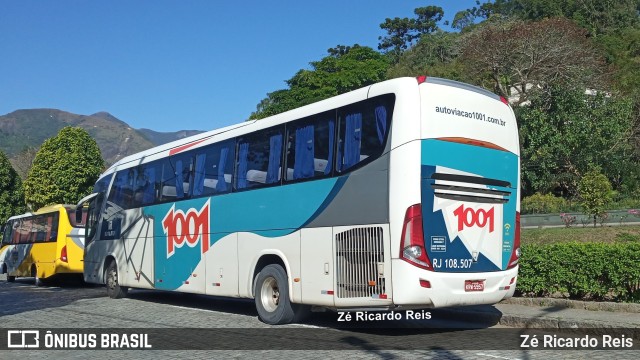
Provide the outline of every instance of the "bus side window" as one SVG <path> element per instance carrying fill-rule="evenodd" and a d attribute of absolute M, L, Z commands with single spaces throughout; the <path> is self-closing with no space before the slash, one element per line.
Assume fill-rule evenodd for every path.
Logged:
<path fill-rule="evenodd" d="M 221 193 L 225 193 L 231 190 L 233 168 L 234 150 L 234 141 L 226 141 L 221 143 L 208 146 L 197 151 L 195 166 L 193 196 L 211 195 Z"/>
<path fill-rule="evenodd" d="M 137 172 L 133 187 L 134 189 L 134 194 L 132 207 L 138 207 L 155 203 L 156 199 L 157 178 L 160 171 L 158 168 L 158 163 L 154 162 L 140 166 L 137 170 Z"/>
<path fill-rule="evenodd" d="M 110 191 L 108 200 L 115 205 L 119 206 L 123 209 L 127 209 L 131 201 L 132 195 L 132 188 L 129 177 L 129 169 L 125 169 L 116 173 L 113 185 L 111 191 Z"/>
<path fill-rule="evenodd" d="M 90 201 L 87 209 L 86 210 L 86 223 L 85 227 L 86 231 L 85 246 L 93 240 L 95 235 L 97 231 L 99 214 L 101 205 L 103 201 L 104 197 L 103 193 L 98 193 L 100 194 Z M 55 231 L 57 232 L 57 227 Z"/>
<path fill-rule="evenodd" d="M 160 197 L 161 201 L 176 201 L 182 199 L 188 198 L 189 196 L 193 181 L 192 176 L 193 160 L 191 154 L 187 153 L 188 154 L 177 154 L 168 159 L 165 159 L 162 163 L 162 184 L 160 192 Z"/>
<path fill-rule="evenodd" d="M 31 242 L 31 238 L 32 224 L 33 222 L 31 218 L 27 218 L 25 219 L 21 219 L 21 223 L 19 231 L 19 240 L 18 242 L 22 244 Z"/>
<path fill-rule="evenodd" d="M 13 228 L 13 221 L 8 221 L 6 225 L 4 227 L 3 232 L 2 243 L 5 244 L 9 244 L 11 243 Z"/>
<path fill-rule="evenodd" d="M 287 140 L 286 159 L 287 163 L 286 167 L 285 178 L 287 181 L 319 177 L 331 174 L 334 155 L 335 131 L 335 111 L 331 111 L 304 120 L 295 122 L 291 125 L 287 126 Z"/>
<path fill-rule="evenodd" d="M 240 190 L 244 189 L 261 187 L 273 184 L 279 184 L 281 179 L 281 170 L 283 135 L 283 126 L 280 126 L 263 130 L 238 139 L 238 159 L 236 179 L 236 188 Z"/>
<path fill-rule="evenodd" d="M 383 150 L 389 127 L 389 121 L 391 114 L 390 108 L 384 100 L 374 98 L 357 104 L 346 107 L 340 110 L 340 126 L 338 148 L 338 160 L 337 169 L 340 171 L 346 171 L 360 163 L 367 160 L 371 160 L 381 155 Z"/>
<path fill-rule="evenodd" d="M 48 216 L 47 219 L 46 229 L 48 242 L 49 241 L 56 241 L 57 239 L 57 231 L 59 215 L 58 213 L 53 213 Z"/>
<path fill-rule="evenodd" d="M 34 220 L 32 232 L 35 236 L 34 242 L 43 242 L 47 240 L 48 240 L 47 234 L 46 231 L 46 219 L 47 215 L 40 215 L 36 217 L 35 216 Z"/>
<path fill-rule="evenodd" d="M 23 222 L 19 219 L 15 219 L 12 226 L 13 228 L 12 235 L 12 239 L 11 243 L 16 244 L 20 243 L 21 227 L 21 223 Z"/>
<path fill-rule="evenodd" d="M 160 160 L 160 164 L 162 169 L 160 184 L 159 195 L 159 202 L 171 201 L 175 201 L 176 192 L 175 189 L 175 171 L 168 158 Z"/>
<path fill-rule="evenodd" d="M 233 181 L 233 176 L 235 153 L 235 141 L 231 140 L 217 146 L 216 153 L 218 152 L 217 163 L 214 162 L 211 166 L 213 173 L 211 178 L 215 181 L 215 187 L 216 193 L 223 193 L 230 192 Z"/>
<path fill-rule="evenodd" d="M 103 207 L 105 198 L 107 198 L 107 192 L 113 176 L 113 173 L 103 177 L 97 181 L 92 192 L 99 194 L 89 201 L 86 208 L 82 208 L 82 212 L 87 214 L 84 215 L 85 239 L 85 245 L 89 244 L 93 240 L 97 230 L 99 213 Z M 110 199 L 113 195 L 116 187 L 115 180 L 109 194 Z M 57 222 L 54 222 L 55 230 L 52 227 L 52 232 L 57 232 Z"/>

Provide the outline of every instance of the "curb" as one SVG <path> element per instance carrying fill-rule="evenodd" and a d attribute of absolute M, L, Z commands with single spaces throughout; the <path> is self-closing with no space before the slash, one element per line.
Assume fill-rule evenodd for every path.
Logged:
<path fill-rule="evenodd" d="M 480 326 L 492 325 L 498 325 L 516 328 L 549 329 L 591 329 L 597 333 L 600 328 L 603 334 L 609 329 L 620 328 L 637 328 L 637 333 L 640 334 L 640 327 L 634 323 L 628 323 L 618 317 L 630 316 L 635 317 L 640 311 L 640 304 L 628 303 L 596 302 L 578 301 L 563 299 L 539 298 L 512 298 L 503 301 L 493 306 L 472 306 L 449 308 L 433 309 L 439 314 L 451 320 L 469 321 L 471 319 Z M 579 316 L 567 316 L 547 315 L 528 314 L 525 310 L 522 314 L 511 306 L 525 306 L 531 308 L 547 308 L 551 307 L 578 310 L 583 313 Z M 594 319 L 584 316 L 584 311 L 619 313 L 615 316 Z M 502 309 L 500 305 L 505 305 Z"/>
<path fill-rule="evenodd" d="M 581 301 L 565 299 L 547 298 L 535 298 L 513 297 L 500 302 L 503 304 L 509 304 L 530 306 L 537 307 L 549 307 L 549 306 L 584 310 L 595 311 L 621 312 L 630 313 L 640 313 L 640 304 L 634 303 L 597 302 Z"/>
<path fill-rule="evenodd" d="M 503 315 L 499 322 L 500 325 L 518 328 L 553 329 L 581 329 L 585 328 L 594 329 L 604 329 L 621 328 L 621 324 L 590 320 L 565 320 L 558 318 L 552 318 L 542 317 L 544 318 L 510 315 Z"/>
<path fill-rule="evenodd" d="M 603 333 L 608 329 L 628 327 L 619 323 L 594 320 L 589 320 L 565 319 L 561 318 L 544 316 L 545 317 L 520 315 L 504 314 L 498 311 L 496 313 L 484 310 L 460 308 L 448 308 L 446 309 L 438 309 L 440 314 L 444 315 L 451 319 L 467 321 L 471 318 L 483 327 L 488 324 L 493 325 L 500 325 L 508 327 L 517 328 L 546 329 L 603 329 Z"/>

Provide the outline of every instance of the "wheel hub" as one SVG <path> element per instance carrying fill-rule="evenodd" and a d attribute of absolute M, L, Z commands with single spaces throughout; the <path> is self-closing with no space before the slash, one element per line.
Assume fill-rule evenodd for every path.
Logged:
<path fill-rule="evenodd" d="M 261 301 L 263 306 L 267 311 L 271 312 L 275 311 L 278 307 L 280 294 L 278 285 L 276 280 L 272 276 L 264 281 L 261 290 Z"/>

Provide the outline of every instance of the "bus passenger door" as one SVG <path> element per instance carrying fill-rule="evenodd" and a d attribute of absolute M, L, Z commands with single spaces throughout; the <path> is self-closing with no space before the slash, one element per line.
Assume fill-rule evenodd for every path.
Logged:
<path fill-rule="evenodd" d="M 333 248 L 333 231 L 331 227 L 323 228 L 307 228 L 301 230 L 301 247 L 300 251 L 301 261 L 301 292 L 303 303 L 326 306 L 330 307 L 334 306 L 334 279 Z"/>
<path fill-rule="evenodd" d="M 103 194 L 96 194 L 93 198 L 88 201 L 88 205 L 84 236 L 84 281 L 91 283 L 100 283 L 102 279 L 100 277 L 99 271 L 101 263 L 101 258 L 103 254 L 98 249 L 99 241 L 97 241 L 99 232 L 99 225 L 100 212 L 104 198 Z M 82 208 L 87 201 L 86 198 L 78 202 L 76 213 L 77 220 L 81 220 L 82 212 Z"/>
<path fill-rule="evenodd" d="M 154 284 L 153 264 L 154 248 L 154 230 L 153 232 L 154 221 L 153 217 L 146 216 L 141 209 L 133 209 L 127 210 L 125 219 L 126 227 L 126 232 L 122 231 L 118 241 L 122 241 L 124 245 L 124 256 L 126 260 L 126 274 L 123 280 L 123 284 L 137 288 L 153 288 Z"/>

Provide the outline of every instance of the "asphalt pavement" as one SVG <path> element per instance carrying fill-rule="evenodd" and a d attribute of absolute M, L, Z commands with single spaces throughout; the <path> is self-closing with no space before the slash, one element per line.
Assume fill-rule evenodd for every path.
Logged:
<path fill-rule="evenodd" d="M 630 303 L 594 302 L 547 298 L 522 298 L 514 297 L 492 306 L 472 306 L 438 309 L 432 310 L 438 316 L 455 320 L 472 321 L 487 324 L 497 324 L 508 327 L 517 328 L 565 329 L 586 328 L 629 328 L 640 329 L 640 304 Z M 82 292 L 87 298 L 104 295 L 102 288 L 88 288 Z M 65 292 L 60 288 L 52 288 L 61 291 L 57 294 L 58 306 L 62 302 Z M 0 274 L 0 281 L 6 281 L 6 274 Z M 5 294 L 1 294 L 0 299 L 5 298 Z M 74 294 L 69 301 L 78 296 Z M 29 306 L 28 301 L 22 305 Z"/>

